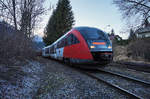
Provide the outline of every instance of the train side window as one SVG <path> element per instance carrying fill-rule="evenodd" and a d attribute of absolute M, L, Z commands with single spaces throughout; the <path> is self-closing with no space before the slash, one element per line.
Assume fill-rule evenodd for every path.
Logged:
<path fill-rule="evenodd" d="M 55 45 L 51 46 L 50 51 L 51 54 L 55 53 L 54 52 L 54 46 Z"/>
<path fill-rule="evenodd" d="M 61 42 L 60 40 L 57 44 L 57 48 L 61 48 Z"/>
<path fill-rule="evenodd" d="M 62 40 L 62 47 L 68 46 L 67 45 L 67 37 L 64 37 Z"/>
<path fill-rule="evenodd" d="M 80 42 L 79 41 L 76 36 L 72 35 L 72 44 L 76 44 Z"/>
<path fill-rule="evenodd" d="M 67 36 L 65 40 L 65 46 L 67 46 L 79 43 L 79 41 L 76 36 L 75 36 L 72 34 L 71 34 Z"/>
<path fill-rule="evenodd" d="M 49 54 L 49 48 L 46 48 L 45 51 L 46 54 Z"/>
<path fill-rule="evenodd" d="M 59 41 L 56 45 L 57 48 L 59 48 L 59 44 L 60 46 Z"/>
<path fill-rule="evenodd" d="M 67 41 L 67 46 L 71 45 L 72 43 L 72 34 L 70 34 L 69 36 L 68 34 Z"/>
<path fill-rule="evenodd" d="M 56 47 L 57 48 L 59 48 L 59 42 L 57 42 Z"/>
<path fill-rule="evenodd" d="M 65 40 L 63 38 L 61 41 L 60 47 L 64 47 L 65 45 Z"/>
<path fill-rule="evenodd" d="M 52 47 L 50 47 L 50 55 L 52 52 Z"/>

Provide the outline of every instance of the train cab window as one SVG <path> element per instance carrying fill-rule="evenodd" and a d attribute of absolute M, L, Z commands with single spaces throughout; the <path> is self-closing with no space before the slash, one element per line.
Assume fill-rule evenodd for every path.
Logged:
<path fill-rule="evenodd" d="M 105 40 L 107 38 L 104 32 L 96 29 L 89 29 L 85 30 L 80 30 L 80 32 L 84 38 L 84 39 L 89 40 L 99 40 L 100 39 Z"/>

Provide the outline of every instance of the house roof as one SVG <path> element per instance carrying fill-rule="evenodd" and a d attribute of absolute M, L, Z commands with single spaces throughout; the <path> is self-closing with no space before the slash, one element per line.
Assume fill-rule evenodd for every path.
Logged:
<path fill-rule="evenodd" d="M 136 30 L 135 33 L 138 34 L 146 33 L 150 32 L 150 26 L 146 26 L 148 27 L 142 27 Z"/>

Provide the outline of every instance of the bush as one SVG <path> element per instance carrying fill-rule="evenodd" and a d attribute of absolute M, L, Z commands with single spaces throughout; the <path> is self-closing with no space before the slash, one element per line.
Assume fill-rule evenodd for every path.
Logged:
<path fill-rule="evenodd" d="M 128 39 L 126 40 L 121 40 L 123 39 L 120 40 L 114 39 L 112 42 L 113 45 L 115 46 L 119 45 L 124 46 L 128 45 L 130 41 Z"/>
<path fill-rule="evenodd" d="M 32 58 L 36 55 L 34 50 L 33 48 L 33 44 L 31 39 L 30 39 L 22 33 L 20 31 L 16 31 L 13 29 L 3 26 L 5 27 L 1 28 L 0 35 L 0 63 L 6 64 L 13 63 L 11 60 L 11 59 L 18 58 Z"/>
<path fill-rule="evenodd" d="M 149 61 L 150 61 L 150 45 L 149 41 L 150 43 L 150 38 L 145 38 L 143 39 L 138 39 L 134 41 L 131 41 L 129 45 L 128 46 L 128 56 L 131 56 L 136 59 L 139 57 L 143 58 Z"/>

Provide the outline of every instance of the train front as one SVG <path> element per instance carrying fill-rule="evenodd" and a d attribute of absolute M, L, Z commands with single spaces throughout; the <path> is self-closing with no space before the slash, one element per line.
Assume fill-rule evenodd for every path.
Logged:
<path fill-rule="evenodd" d="M 93 57 L 94 61 L 98 61 L 98 62 L 103 64 L 107 63 L 106 64 L 110 62 L 111 60 L 112 62 L 113 57 L 112 44 L 107 34 L 104 32 L 98 29 L 94 28 L 83 28 L 79 30 L 82 35 L 84 38 L 86 42 L 87 43 L 91 53 Z"/>

